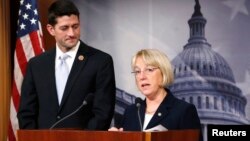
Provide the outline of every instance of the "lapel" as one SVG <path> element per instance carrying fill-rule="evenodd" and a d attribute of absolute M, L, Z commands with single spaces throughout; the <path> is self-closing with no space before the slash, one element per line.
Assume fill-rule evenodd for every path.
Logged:
<path fill-rule="evenodd" d="M 52 94 L 50 95 L 51 97 L 51 101 L 53 101 L 53 103 L 56 103 L 57 107 L 59 106 L 58 101 L 56 86 L 55 73 L 55 62 L 56 48 L 55 48 L 51 49 L 52 50 L 46 52 L 47 57 L 45 57 L 46 59 L 45 61 L 47 64 L 45 68 L 47 73 L 47 75 L 42 76 L 45 77 L 45 80 L 50 80 L 52 81 L 47 81 L 48 85 L 47 86 L 48 94 Z"/>
<path fill-rule="evenodd" d="M 148 124 L 146 128 L 147 129 L 153 128 L 154 127 L 160 124 L 161 124 L 161 122 L 162 120 L 167 118 L 168 114 L 171 109 L 172 106 L 174 102 L 174 97 L 170 91 L 166 89 L 166 90 L 168 94 L 164 99 L 157 110 Z"/>
<path fill-rule="evenodd" d="M 82 42 L 81 42 L 75 58 L 69 75 L 68 78 L 65 88 L 62 100 L 59 108 L 59 113 L 65 103 L 66 100 L 70 93 L 72 88 L 74 85 L 76 80 L 81 72 L 81 71 L 85 65 L 90 55 L 89 48 L 87 45 Z"/>
<path fill-rule="evenodd" d="M 145 99 L 142 103 L 142 105 L 139 111 L 140 116 L 142 124 L 142 127 L 143 129 L 145 116 L 146 106 L 146 101 Z M 140 130 L 144 130 L 139 128 L 141 128 L 141 127 L 137 128 Z M 138 123 L 140 122 L 139 120 Z M 138 118 L 139 118 L 139 117 L 138 116 Z"/>

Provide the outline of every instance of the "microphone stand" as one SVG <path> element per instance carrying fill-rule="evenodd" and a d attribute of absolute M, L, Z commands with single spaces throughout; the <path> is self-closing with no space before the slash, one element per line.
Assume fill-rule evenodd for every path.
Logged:
<path fill-rule="evenodd" d="M 92 93 L 91 93 L 87 95 L 85 99 L 79 107 L 74 111 L 68 115 L 59 120 L 50 127 L 49 129 L 52 129 L 57 125 L 66 119 L 78 112 L 79 110 L 90 102 L 93 101 L 93 97 L 94 97 Z"/>
<path fill-rule="evenodd" d="M 83 106 L 87 105 L 87 103 L 85 100 L 75 111 L 68 115 L 62 118 L 52 125 L 49 129 L 52 129 L 61 122 L 66 119 L 73 115 L 80 110 Z"/>
<path fill-rule="evenodd" d="M 141 118 L 140 113 L 141 101 L 143 101 L 139 98 L 136 98 L 135 102 L 136 100 L 137 113 L 139 121 L 140 127 L 140 131 L 144 130 L 143 129 Z"/>

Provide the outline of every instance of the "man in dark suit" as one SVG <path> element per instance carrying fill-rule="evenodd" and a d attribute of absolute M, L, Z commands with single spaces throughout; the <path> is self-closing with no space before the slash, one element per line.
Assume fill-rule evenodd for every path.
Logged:
<path fill-rule="evenodd" d="M 84 44 L 80 39 L 80 28 L 79 11 L 71 1 L 61 0 L 53 2 L 48 11 L 48 21 L 47 30 L 56 39 L 56 47 L 38 56 L 31 59 L 28 64 L 26 73 L 23 82 L 21 90 L 21 100 L 18 115 L 20 129 L 37 129 L 60 128 L 76 128 L 90 130 L 107 130 L 110 125 L 114 111 L 115 99 L 115 80 L 113 62 L 112 57 L 108 54 Z M 67 56 L 64 61 L 65 65 L 69 72 L 66 82 L 65 87 L 62 88 L 58 85 L 64 81 L 60 80 L 65 75 L 59 75 L 60 67 L 62 59 L 62 54 Z"/>

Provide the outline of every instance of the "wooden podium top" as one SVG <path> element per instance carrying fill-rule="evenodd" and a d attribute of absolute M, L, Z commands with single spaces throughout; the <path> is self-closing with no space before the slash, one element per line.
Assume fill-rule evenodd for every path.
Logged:
<path fill-rule="evenodd" d="M 152 132 L 139 132 L 125 131 L 121 132 L 111 131 L 93 131 L 73 130 L 19 130 L 17 131 L 18 141 L 84 141 L 137 141 L 160 141 L 164 140 L 173 141 L 198 141 L 199 139 L 199 131 L 197 130 L 174 130 L 170 131 Z"/>

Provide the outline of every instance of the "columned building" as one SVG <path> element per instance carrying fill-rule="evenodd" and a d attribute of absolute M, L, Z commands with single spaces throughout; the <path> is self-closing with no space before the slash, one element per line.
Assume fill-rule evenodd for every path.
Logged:
<path fill-rule="evenodd" d="M 246 117 L 245 109 L 247 101 L 240 88 L 237 87 L 235 81 L 233 73 L 230 67 L 224 58 L 220 54 L 212 50 L 212 45 L 208 43 L 205 37 L 205 28 L 206 20 L 203 16 L 200 10 L 200 5 L 198 0 L 195 0 L 194 12 L 191 18 L 188 22 L 190 29 L 190 36 L 187 44 L 183 47 L 183 51 L 174 58 L 172 62 L 174 69 L 175 80 L 173 84 L 170 88 L 173 93 L 177 97 L 195 105 L 198 111 L 205 133 L 206 135 L 207 125 L 210 124 L 247 124 L 249 123 Z"/>

